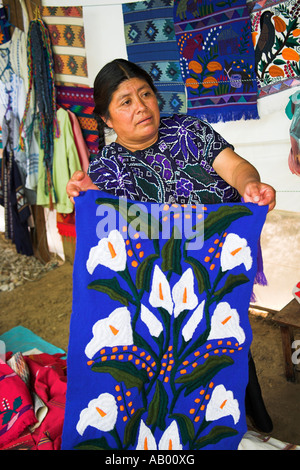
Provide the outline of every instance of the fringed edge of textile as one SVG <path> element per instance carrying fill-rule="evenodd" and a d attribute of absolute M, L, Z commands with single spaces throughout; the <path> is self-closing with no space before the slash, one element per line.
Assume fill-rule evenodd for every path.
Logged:
<path fill-rule="evenodd" d="M 231 111 L 227 113 L 223 113 L 215 111 L 211 113 L 207 113 L 201 110 L 201 108 L 197 110 L 190 108 L 188 108 L 187 114 L 192 116 L 197 117 L 212 124 L 222 122 L 245 120 L 255 120 L 260 118 L 258 112 L 257 108 L 254 110 L 244 111 Z"/>

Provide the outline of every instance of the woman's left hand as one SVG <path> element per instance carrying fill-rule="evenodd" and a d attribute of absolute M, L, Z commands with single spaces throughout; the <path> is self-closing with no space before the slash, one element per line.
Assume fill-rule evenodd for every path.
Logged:
<path fill-rule="evenodd" d="M 269 212 L 275 207 L 276 201 L 276 195 L 275 191 L 273 187 L 267 184 L 256 181 L 253 181 L 246 184 L 244 191 L 243 198 L 245 202 L 249 202 L 256 203 L 259 205 L 269 205 Z"/>

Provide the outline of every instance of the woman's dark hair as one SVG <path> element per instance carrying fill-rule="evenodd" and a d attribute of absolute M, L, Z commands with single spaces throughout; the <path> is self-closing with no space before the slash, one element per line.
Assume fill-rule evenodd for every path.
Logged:
<path fill-rule="evenodd" d="M 139 66 L 131 62 L 124 59 L 115 59 L 104 66 L 97 75 L 94 81 L 94 101 L 95 105 L 94 112 L 95 118 L 97 122 L 99 134 L 99 150 L 104 146 L 104 128 L 107 127 L 101 116 L 108 120 L 109 117 L 109 112 L 108 110 L 113 94 L 123 81 L 133 78 L 138 78 L 146 81 L 155 94 L 157 91 L 149 74 Z"/>

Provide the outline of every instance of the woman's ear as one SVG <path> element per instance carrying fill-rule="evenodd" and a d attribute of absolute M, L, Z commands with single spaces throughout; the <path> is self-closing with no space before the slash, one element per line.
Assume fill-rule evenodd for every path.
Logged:
<path fill-rule="evenodd" d="M 111 128 L 112 130 L 112 126 L 110 118 L 106 118 L 105 116 L 100 116 L 103 121 L 107 127 Z"/>

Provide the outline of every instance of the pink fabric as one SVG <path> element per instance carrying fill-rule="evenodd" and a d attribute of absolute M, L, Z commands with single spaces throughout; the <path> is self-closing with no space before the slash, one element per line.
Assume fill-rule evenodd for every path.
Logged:
<path fill-rule="evenodd" d="M 83 137 L 80 125 L 76 116 L 72 111 L 68 110 L 67 111 L 69 115 L 73 131 L 75 144 L 77 149 L 82 168 L 83 171 L 87 171 L 87 169 L 89 165 L 89 158 L 90 154 L 87 146 Z"/>

